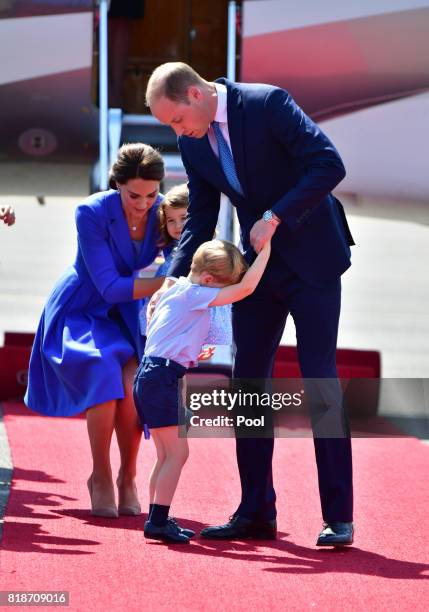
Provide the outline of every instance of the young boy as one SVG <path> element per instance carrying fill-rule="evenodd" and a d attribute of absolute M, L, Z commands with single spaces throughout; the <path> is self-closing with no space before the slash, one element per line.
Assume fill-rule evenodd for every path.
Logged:
<path fill-rule="evenodd" d="M 144 537 L 168 542 L 187 543 L 194 533 L 190 530 L 183 530 L 168 515 L 172 499 L 189 452 L 187 438 L 180 438 L 178 430 L 179 414 L 182 405 L 179 382 L 188 368 L 196 365 L 203 343 L 207 337 L 210 325 L 210 308 L 236 302 L 250 295 L 258 285 L 267 264 L 270 253 L 270 242 L 266 244 L 249 269 L 240 251 L 230 242 L 219 240 L 212 240 L 201 245 L 194 254 L 189 276 L 180 278 L 161 295 L 148 326 L 145 355 L 137 371 L 134 383 L 134 398 L 141 422 L 146 423 L 150 430 L 157 450 L 157 459 L 150 477 L 150 513 L 144 529 Z"/>

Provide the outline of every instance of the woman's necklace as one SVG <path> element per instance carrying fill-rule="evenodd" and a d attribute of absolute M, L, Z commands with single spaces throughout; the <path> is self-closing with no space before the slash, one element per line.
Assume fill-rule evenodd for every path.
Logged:
<path fill-rule="evenodd" d="M 144 219 L 140 219 L 136 222 L 132 223 L 127 218 L 127 223 L 130 231 L 135 232 L 143 232 L 146 225 L 147 218 L 142 218 Z"/>
<path fill-rule="evenodd" d="M 140 219 L 136 222 L 132 223 L 130 219 L 126 218 L 129 229 L 133 231 L 137 231 L 138 227 L 142 220 Z"/>
<path fill-rule="evenodd" d="M 135 221 L 133 222 L 131 218 L 128 215 L 126 210 L 124 206 L 122 206 L 129 231 L 133 232 L 137 232 L 144 231 L 144 229 L 146 225 L 147 220 L 147 216 L 146 215 L 141 218 L 139 218 Z"/>

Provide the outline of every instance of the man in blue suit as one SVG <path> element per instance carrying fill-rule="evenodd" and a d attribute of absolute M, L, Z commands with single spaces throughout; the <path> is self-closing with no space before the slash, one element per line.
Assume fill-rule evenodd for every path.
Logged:
<path fill-rule="evenodd" d="M 146 98 L 154 116 L 175 130 L 189 182 L 190 203 L 185 228 L 168 276 L 187 275 L 194 251 L 202 242 L 212 239 L 218 217 L 221 193 L 225 193 L 236 208 L 240 224 L 242 244 L 248 258 L 268 240 L 272 240 L 272 255 L 260 284 L 253 295 L 233 306 L 233 329 L 236 348 L 234 374 L 237 378 L 271 378 L 275 356 L 289 312 L 295 321 L 299 361 L 303 378 L 336 379 L 336 344 L 340 309 L 341 275 L 350 265 L 350 246 L 353 242 L 341 204 L 329 193 L 345 177 L 345 169 L 335 147 L 285 90 L 268 85 L 235 83 L 223 78 L 208 83 L 188 65 L 176 62 L 159 65 L 149 80 Z M 276 538 L 276 512 L 272 473 L 273 438 L 236 438 L 237 458 L 242 490 L 241 503 L 227 524 L 203 529 L 202 537 L 219 539 Z M 351 442 L 348 434 L 330 437 L 326 433 L 314 438 L 324 527 L 317 541 L 318 545 L 351 544 L 353 540 L 352 508 L 353 504 Z"/>

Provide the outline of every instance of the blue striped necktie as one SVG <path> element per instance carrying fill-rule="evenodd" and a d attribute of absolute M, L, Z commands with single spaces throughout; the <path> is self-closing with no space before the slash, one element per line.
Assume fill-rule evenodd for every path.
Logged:
<path fill-rule="evenodd" d="M 237 175 L 234 162 L 231 151 L 223 135 L 218 122 L 212 122 L 212 124 L 218 145 L 219 155 L 219 159 L 227 181 L 236 192 L 243 196 L 243 191 Z"/>

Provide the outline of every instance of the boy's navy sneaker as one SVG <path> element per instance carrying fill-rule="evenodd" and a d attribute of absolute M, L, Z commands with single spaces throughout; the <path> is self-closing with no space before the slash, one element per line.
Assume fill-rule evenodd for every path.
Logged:
<path fill-rule="evenodd" d="M 168 521 L 166 525 L 160 527 L 155 525 L 149 521 L 146 521 L 144 527 L 144 534 L 145 538 L 159 540 L 170 543 L 189 543 L 189 537 L 182 533 L 177 524 L 170 521 Z"/>

